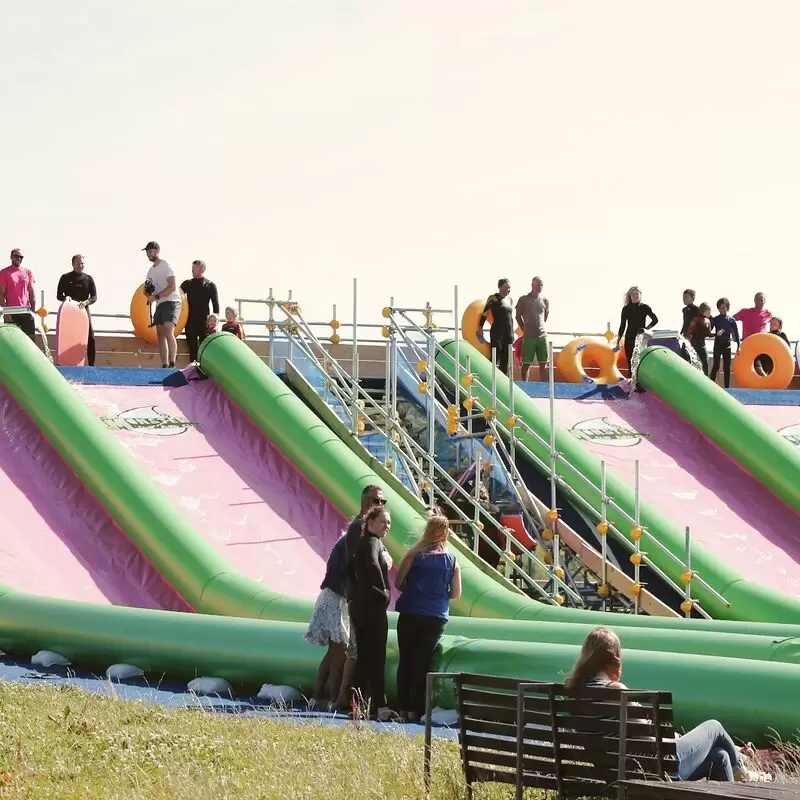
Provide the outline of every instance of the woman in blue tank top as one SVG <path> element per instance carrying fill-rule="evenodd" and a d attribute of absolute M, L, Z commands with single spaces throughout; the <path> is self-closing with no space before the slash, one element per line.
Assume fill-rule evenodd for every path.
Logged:
<path fill-rule="evenodd" d="M 455 557 L 446 547 L 450 531 L 448 518 L 433 515 L 428 521 L 421 539 L 408 551 L 397 572 L 396 586 L 402 593 L 396 604 L 399 615 L 397 630 L 399 657 L 397 676 L 398 703 L 401 716 L 411 722 L 418 721 L 425 711 L 426 677 L 449 615 L 449 601 L 461 596 L 461 574 Z"/>

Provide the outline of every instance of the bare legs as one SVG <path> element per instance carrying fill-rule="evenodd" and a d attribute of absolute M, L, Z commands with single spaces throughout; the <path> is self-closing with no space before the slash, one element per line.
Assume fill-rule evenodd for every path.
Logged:
<path fill-rule="evenodd" d="M 172 323 L 166 323 L 156 326 L 158 341 L 159 351 L 161 358 L 162 365 L 175 366 L 177 348 L 177 343 L 174 331 L 176 326 Z"/>
<path fill-rule="evenodd" d="M 539 380 L 546 383 L 549 379 L 547 362 L 538 362 L 539 376 Z M 521 369 L 521 380 L 525 382 L 528 378 L 528 374 L 531 364 L 527 364 L 523 363 Z"/>
<path fill-rule="evenodd" d="M 343 683 L 343 673 L 345 669 L 346 647 L 343 643 L 330 642 L 326 653 L 319 665 L 314 692 L 314 697 L 318 702 L 322 702 L 325 696 L 325 688 L 328 684 L 330 688 L 329 697 L 331 701 L 336 701 L 337 706 L 339 697 L 342 693 Z"/>
<path fill-rule="evenodd" d="M 351 698 L 350 691 L 353 681 L 357 662 L 356 658 L 347 658 L 343 666 L 342 678 L 338 695 L 335 701 L 335 707 L 342 709 L 351 707 Z"/>

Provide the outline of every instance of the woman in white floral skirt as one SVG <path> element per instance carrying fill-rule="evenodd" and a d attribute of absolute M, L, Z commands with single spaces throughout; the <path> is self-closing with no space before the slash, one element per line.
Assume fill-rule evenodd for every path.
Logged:
<path fill-rule="evenodd" d="M 304 637 L 310 643 L 328 647 L 327 651 L 319 666 L 314 692 L 314 703 L 321 706 L 324 702 L 325 688 L 329 684 L 330 705 L 334 704 L 339 692 L 350 636 L 350 623 L 345 595 L 346 575 L 346 538 L 342 536 L 331 551 L 327 564 L 325 577 L 321 585 L 321 591 L 316 601 L 310 622 Z"/>

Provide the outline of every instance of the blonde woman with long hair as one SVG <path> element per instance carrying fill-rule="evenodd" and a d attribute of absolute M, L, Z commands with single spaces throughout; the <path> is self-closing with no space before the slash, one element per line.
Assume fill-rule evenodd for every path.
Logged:
<path fill-rule="evenodd" d="M 418 721 L 424 713 L 426 677 L 449 615 L 449 601 L 461 596 L 461 572 L 455 557 L 446 546 L 450 532 L 448 519 L 440 514 L 429 517 L 421 539 L 410 548 L 402 561 L 397 573 L 395 585 L 402 593 L 396 604 L 399 615 L 397 630 L 399 657 L 397 676 L 398 704 L 401 716 L 412 722 Z"/>
<path fill-rule="evenodd" d="M 652 328 L 658 323 L 658 319 L 650 306 L 642 302 L 642 292 L 638 286 L 631 286 L 625 295 L 617 339 L 617 347 L 621 347 L 624 337 L 624 349 L 628 362 L 629 371 L 632 370 L 633 353 L 637 336 L 644 331 Z"/>
<path fill-rule="evenodd" d="M 705 779 L 720 781 L 768 781 L 772 778 L 767 774 L 748 769 L 743 762 L 741 752 L 722 725 L 717 720 L 708 720 L 678 738 L 676 744 L 679 777 L 684 781 L 693 781 Z M 616 634 L 606 628 L 598 627 L 589 633 L 583 643 L 579 657 L 565 681 L 566 688 L 571 693 L 579 694 L 582 688 L 627 688 L 620 680 L 622 673 L 622 661 L 620 641 Z"/>

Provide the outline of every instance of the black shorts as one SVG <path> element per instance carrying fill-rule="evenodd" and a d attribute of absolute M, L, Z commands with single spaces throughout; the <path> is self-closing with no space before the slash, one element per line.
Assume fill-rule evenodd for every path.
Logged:
<path fill-rule="evenodd" d="M 158 303 L 153 314 L 153 324 L 158 325 L 170 324 L 177 325 L 180 311 L 180 302 L 176 301 L 165 301 Z"/>
<path fill-rule="evenodd" d="M 36 326 L 32 315 L 28 314 L 15 314 L 5 316 L 5 321 L 15 325 L 20 328 L 23 332 L 31 338 L 35 338 L 35 332 Z"/>

